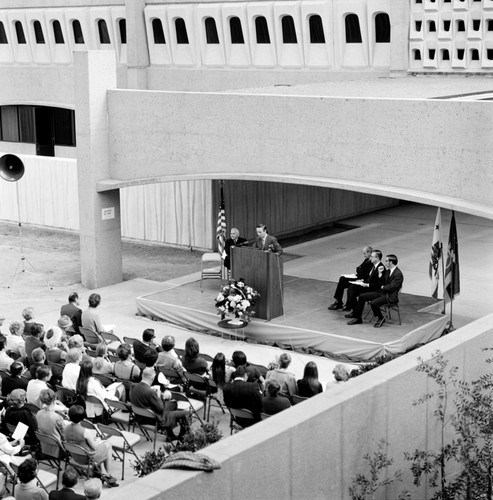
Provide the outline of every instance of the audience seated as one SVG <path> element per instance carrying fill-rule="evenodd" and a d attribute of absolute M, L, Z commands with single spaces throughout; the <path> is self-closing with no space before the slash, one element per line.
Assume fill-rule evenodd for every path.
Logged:
<path fill-rule="evenodd" d="M 96 348 L 96 357 L 93 361 L 93 374 L 112 375 L 114 371 L 114 364 L 109 359 L 107 353 L 107 346 L 105 342 L 100 342 Z"/>
<path fill-rule="evenodd" d="M 70 423 L 64 427 L 65 442 L 77 444 L 89 452 L 93 452 L 92 459 L 95 464 L 100 466 L 102 474 L 102 479 L 111 487 L 118 486 L 117 480 L 109 474 L 112 458 L 112 445 L 107 441 L 96 438 L 91 430 L 85 428 L 80 424 L 87 416 L 83 407 L 79 405 L 74 405 L 69 409 L 68 414 Z"/>
<path fill-rule="evenodd" d="M 259 421 L 262 410 L 262 397 L 257 383 L 253 383 L 247 382 L 247 375 L 244 366 L 239 366 L 236 370 L 234 380 L 229 384 L 223 386 L 224 403 L 231 408 L 241 409 L 244 408 L 250 410 L 253 414 L 255 421 Z M 243 426 L 252 424 L 246 422 L 237 422 Z"/>
<path fill-rule="evenodd" d="M 82 326 L 81 319 L 82 311 L 79 307 L 79 296 L 77 292 L 72 292 L 68 298 L 68 303 L 62 306 L 60 310 L 60 317 L 67 316 L 70 320 L 76 333 L 80 333 L 77 329 Z"/>
<path fill-rule="evenodd" d="M 42 366 L 46 366 L 46 361 L 45 352 L 40 346 L 32 351 L 31 356 L 31 362 L 29 370 L 30 378 L 32 379 L 36 379 L 36 375 L 38 367 Z"/>
<path fill-rule="evenodd" d="M 25 442 L 23 439 L 10 441 L 9 440 L 6 435 L 0 433 L 0 455 L 2 462 L 7 463 L 12 463 L 16 465 L 20 465 L 26 458 L 26 456 L 15 456 L 20 452 L 24 446 Z"/>
<path fill-rule="evenodd" d="M 24 378 L 21 377 L 21 376 L 25 369 L 24 365 L 20 361 L 16 361 L 11 364 L 10 369 L 10 375 L 2 379 L 2 396 L 7 396 L 15 389 L 27 389 L 28 381 Z"/>
<path fill-rule="evenodd" d="M 5 336 L 1 335 L 0 336 L 0 370 L 4 371 L 8 371 L 10 367 L 10 365 L 15 361 L 7 354 L 6 350 L 6 346 L 7 340 Z"/>
<path fill-rule="evenodd" d="M 34 309 L 31 307 L 27 307 L 22 311 L 22 315 L 24 319 L 23 326 L 23 336 L 24 338 L 30 335 L 31 335 L 31 328 L 34 323 L 33 319 L 34 317 Z"/>
<path fill-rule="evenodd" d="M 318 368 L 315 362 L 309 361 L 305 366 L 303 378 L 297 381 L 298 395 L 302 397 L 311 397 L 324 391 L 321 384 L 318 379 Z"/>
<path fill-rule="evenodd" d="M 18 354 L 22 358 L 26 358 L 25 345 L 25 341 L 22 337 L 23 329 L 23 324 L 19 321 L 13 320 L 10 325 L 8 332 L 3 332 L 3 334 L 7 340 L 6 349 L 8 353 L 11 352 Z"/>
<path fill-rule="evenodd" d="M 49 500 L 85 500 L 86 496 L 75 493 L 73 489 L 77 484 L 78 480 L 78 474 L 76 470 L 71 466 L 67 466 L 64 471 L 62 475 L 62 488 L 59 490 L 54 490 L 50 491 L 49 496 Z M 97 481 L 101 484 L 100 480 Z"/>
<path fill-rule="evenodd" d="M 67 345 L 68 345 L 68 349 L 76 348 L 80 350 L 82 354 L 82 360 L 91 360 L 91 357 L 86 354 L 86 348 L 84 344 L 84 340 L 82 336 L 77 334 L 71 336 L 68 340 Z"/>
<path fill-rule="evenodd" d="M 195 373 L 201 375 L 206 375 L 208 372 L 208 364 L 206 360 L 199 356 L 199 345 L 195 338 L 191 337 L 185 342 L 185 354 L 183 360 L 183 366 L 185 370 L 191 373 Z"/>
<path fill-rule="evenodd" d="M 84 488 L 85 500 L 97 500 L 101 497 L 102 491 L 102 483 L 100 479 L 96 478 L 92 478 L 87 480 L 84 484 Z"/>
<path fill-rule="evenodd" d="M 68 347 L 66 343 L 62 341 L 62 331 L 59 327 L 55 326 L 50 326 L 46 332 L 44 340 L 46 347 L 45 355 L 47 361 L 53 363 L 62 364 L 66 361 Z"/>
<path fill-rule="evenodd" d="M 32 351 L 39 347 L 45 350 L 46 348 L 45 344 L 41 339 L 44 332 L 43 325 L 36 323 L 32 323 L 30 330 L 30 335 L 25 337 L 25 345 L 26 355 L 29 362 L 32 355 Z"/>
<path fill-rule="evenodd" d="M 67 355 L 67 359 L 62 375 L 62 386 L 75 391 L 76 387 L 77 380 L 79 376 L 80 370 L 80 363 L 82 359 L 82 351 L 77 348 L 69 348 Z"/>
<path fill-rule="evenodd" d="M 242 366 L 246 369 L 250 367 L 250 363 L 247 360 L 246 354 L 242 351 L 233 351 L 232 358 L 232 363 L 235 368 Z M 258 381 L 259 385 L 262 389 L 265 381 L 264 378 L 260 372 L 256 367 L 252 367 L 255 372 L 254 376 L 252 370 L 248 373 L 247 374 L 252 381 Z M 234 378 L 235 374 L 233 372 L 232 377 Z"/>
<path fill-rule="evenodd" d="M 287 370 L 291 362 L 291 356 L 287 353 L 282 353 L 279 358 L 279 368 L 268 371 L 266 377 L 266 381 L 274 379 L 278 381 L 281 387 L 281 392 L 285 393 L 290 397 L 297 394 L 297 388 L 295 375 Z"/>
<path fill-rule="evenodd" d="M 164 336 L 161 342 L 162 351 L 159 353 L 157 361 L 157 366 L 168 369 L 173 369 L 179 373 L 182 377 L 184 372 L 182 363 L 174 350 L 175 344 L 175 339 L 172 335 Z"/>
<path fill-rule="evenodd" d="M 36 405 L 40 409 L 42 404 L 40 401 L 40 394 L 43 389 L 48 389 L 48 382 L 52 376 L 51 367 L 44 365 L 37 367 L 36 378 L 29 381 L 26 392 L 26 398 L 28 403 Z"/>
<path fill-rule="evenodd" d="M 154 329 L 144 329 L 142 336 L 142 341 L 136 339 L 133 343 L 133 350 L 135 359 L 140 363 L 144 363 L 144 356 L 147 350 L 157 351 L 157 347 L 155 343 L 154 344 L 155 333 Z"/>
<path fill-rule="evenodd" d="M 216 384 L 218 389 L 217 396 L 224 405 L 223 387 L 231 381 L 231 377 L 234 371 L 234 368 L 226 364 L 226 360 L 225 355 L 221 352 L 216 354 L 213 360 L 210 371 L 211 373 L 212 379 Z"/>
<path fill-rule="evenodd" d="M 67 412 L 67 409 L 62 404 L 57 401 L 55 393 L 50 389 L 43 389 L 40 394 L 39 398 L 40 402 L 40 410 L 36 415 L 36 419 L 38 423 L 38 427 L 39 431 L 52 437 L 61 443 L 64 439 L 64 430 L 65 426 L 68 422 L 60 415 L 59 411 Z"/>
<path fill-rule="evenodd" d="M 329 381 L 327 384 L 326 389 L 328 389 L 336 384 L 347 381 L 349 378 L 349 370 L 346 366 L 341 364 L 337 364 L 334 368 L 332 372 L 334 376 L 334 381 Z"/>
<path fill-rule="evenodd" d="M 131 346 L 123 342 L 117 349 L 116 353 L 119 359 L 114 365 L 114 375 L 118 378 L 124 380 L 136 381 L 140 379 L 140 368 L 132 361 L 131 356 Z"/>
<path fill-rule="evenodd" d="M 81 326 L 99 334 L 105 331 L 105 326 L 103 325 L 98 313 L 96 312 L 96 308 L 100 305 L 101 301 L 101 296 L 96 293 L 92 293 L 88 299 L 88 308 L 83 311 L 81 317 Z"/>
<path fill-rule="evenodd" d="M 291 403 L 287 397 L 278 396 L 281 388 L 281 387 L 278 381 L 274 379 L 270 380 L 267 380 L 265 389 L 266 395 L 262 397 L 262 404 L 263 412 L 269 415 L 273 415 L 292 406 Z"/>
<path fill-rule="evenodd" d="M 28 458 L 19 465 L 17 477 L 20 483 L 17 486 L 15 490 L 15 500 L 48 500 L 48 493 L 42 488 L 37 485 L 36 477 L 38 468 L 38 464 L 34 458 Z"/>
<path fill-rule="evenodd" d="M 73 334 L 80 334 L 73 324 L 72 320 L 68 316 L 64 315 L 58 319 L 57 325 L 62 331 L 62 339 L 65 343 Z"/>
<path fill-rule="evenodd" d="M 37 420 L 28 408 L 25 407 L 26 399 L 26 392 L 22 389 L 15 389 L 10 394 L 8 398 L 8 405 L 1 423 L 2 432 L 7 435 L 11 435 L 10 434 L 7 424 L 15 426 L 20 422 L 21 422 L 28 426 L 28 430 L 25 439 L 27 445 L 36 446 L 38 442 L 35 433 L 37 429 Z"/>

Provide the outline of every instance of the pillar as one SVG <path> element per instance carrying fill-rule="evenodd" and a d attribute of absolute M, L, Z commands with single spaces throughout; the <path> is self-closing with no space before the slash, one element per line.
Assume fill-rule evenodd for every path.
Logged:
<path fill-rule="evenodd" d="M 147 69 L 150 63 L 147 41 L 147 37 L 144 12 L 146 0 L 125 0 L 127 27 L 127 85 L 129 89 L 134 89 L 147 90 Z"/>

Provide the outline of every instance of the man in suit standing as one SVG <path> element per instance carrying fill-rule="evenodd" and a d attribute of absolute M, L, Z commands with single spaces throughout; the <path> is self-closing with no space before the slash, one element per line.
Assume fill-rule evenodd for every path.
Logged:
<path fill-rule="evenodd" d="M 272 252 L 278 255 L 282 255 L 282 249 L 278 242 L 276 238 L 268 234 L 266 226 L 263 224 L 259 224 L 256 228 L 257 237 L 253 245 L 253 248 L 256 248 L 266 252 Z"/>
<path fill-rule="evenodd" d="M 383 282 L 379 289 L 367 293 L 363 293 L 359 296 L 357 306 L 355 312 L 359 313 L 360 321 L 365 302 L 370 302 L 373 313 L 377 318 L 377 321 L 373 327 L 379 328 L 384 324 L 384 317 L 381 311 L 380 307 L 388 302 L 392 303 L 398 301 L 398 293 L 402 286 L 404 277 L 402 271 L 397 267 L 398 259 L 394 254 L 387 254 L 385 261 L 387 268 L 384 274 Z M 347 324 L 357 324 L 356 319 Z"/>
<path fill-rule="evenodd" d="M 230 269 L 230 264 L 231 248 L 236 246 L 240 246 L 248 241 L 244 238 L 240 237 L 240 231 L 236 228 L 232 228 L 230 232 L 230 238 L 226 240 L 225 245 L 225 249 L 226 256 L 224 260 L 224 266 L 228 269 Z"/>
<path fill-rule="evenodd" d="M 73 487 L 77 484 L 78 480 L 78 475 L 75 469 L 71 466 L 67 466 L 63 473 L 62 478 L 62 483 L 63 487 L 59 490 L 54 490 L 49 493 L 49 500 L 85 500 L 86 496 L 78 494 L 74 492 Z"/>
<path fill-rule="evenodd" d="M 240 409 L 244 408 L 250 410 L 253 414 L 255 421 L 259 421 L 262 410 L 262 399 L 260 390 L 258 384 L 255 382 L 246 382 L 247 378 L 246 371 L 244 366 L 239 366 L 236 370 L 234 380 L 229 384 L 224 385 L 223 390 L 223 394 L 225 405 L 231 408 Z M 251 425 L 251 422 L 237 422 L 241 425 Z"/>
<path fill-rule="evenodd" d="M 370 259 L 373 250 L 371 246 L 365 246 L 363 249 L 364 261 L 356 268 L 355 277 L 349 277 L 345 275 L 341 275 L 338 282 L 334 296 L 335 302 L 328 307 L 329 310 L 335 310 L 342 309 L 346 311 L 350 309 L 346 306 L 343 307 L 342 299 L 343 299 L 344 290 L 349 287 L 354 280 L 364 280 L 368 277 L 373 265 Z"/>

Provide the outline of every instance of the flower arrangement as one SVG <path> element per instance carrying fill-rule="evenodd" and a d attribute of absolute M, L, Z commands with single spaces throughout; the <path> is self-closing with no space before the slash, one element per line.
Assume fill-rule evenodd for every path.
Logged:
<path fill-rule="evenodd" d="M 251 287 L 246 285 L 243 278 L 236 281 L 230 281 L 227 285 L 223 286 L 215 300 L 215 305 L 223 321 L 227 315 L 231 315 L 237 319 L 249 322 L 254 312 L 252 309 L 260 295 L 258 292 Z"/>

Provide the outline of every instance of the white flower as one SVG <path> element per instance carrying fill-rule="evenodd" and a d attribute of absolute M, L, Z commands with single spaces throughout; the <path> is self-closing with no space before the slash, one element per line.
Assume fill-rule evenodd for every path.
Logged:
<path fill-rule="evenodd" d="M 220 292 L 216 299 L 216 301 L 221 302 L 219 301 L 223 301 L 225 297 L 223 297 L 225 296 L 221 293 Z"/>

